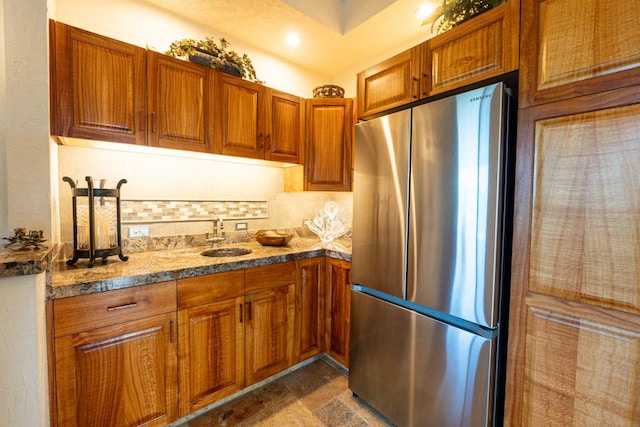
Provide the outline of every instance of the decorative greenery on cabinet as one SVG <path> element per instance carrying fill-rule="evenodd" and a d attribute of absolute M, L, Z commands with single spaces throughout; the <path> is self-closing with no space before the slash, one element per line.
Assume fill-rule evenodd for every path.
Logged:
<path fill-rule="evenodd" d="M 439 9 L 439 13 L 433 22 L 432 27 L 438 33 L 444 32 L 452 28 L 505 2 L 507 0 L 442 0 L 442 5 Z"/>
<path fill-rule="evenodd" d="M 165 53 L 175 57 L 183 57 L 188 56 L 190 61 L 209 66 L 220 71 L 235 75 L 244 79 L 255 83 L 264 84 L 264 82 L 258 79 L 253 65 L 251 60 L 246 53 L 241 55 L 235 51 L 228 49 L 230 44 L 225 38 L 220 38 L 218 42 L 212 37 L 206 37 L 205 39 L 197 40 L 187 38 L 174 41 Z"/>

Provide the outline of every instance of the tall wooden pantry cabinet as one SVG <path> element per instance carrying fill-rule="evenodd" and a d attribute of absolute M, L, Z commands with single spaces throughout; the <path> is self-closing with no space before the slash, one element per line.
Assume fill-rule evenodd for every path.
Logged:
<path fill-rule="evenodd" d="M 640 415 L 640 70 L 640 5 L 634 0 L 608 1 L 584 0 L 545 1 L 521 0 L 522 22 L 517 166 L 505 421 L 506 426 L 638 426 Z"/>

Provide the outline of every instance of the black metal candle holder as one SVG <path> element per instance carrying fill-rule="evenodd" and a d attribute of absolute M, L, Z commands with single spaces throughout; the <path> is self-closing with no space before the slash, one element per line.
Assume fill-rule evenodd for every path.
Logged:
<path fill-rule="evenodd" d="M 72 196 L 74 248 L 73 258 L 67 261 L 67 265 L 72 265 L 80 258 L 89 258 L 88 268 L 94 267 L 96 258 L 103 258 L 103 264 L 108 256 L 118 255 L 121 261 L 127 261 L 128 257 L 123 255 L 122 250 L 121 225 L 120 198 L 120 187 L 128 181 L 122 178 L 117 184 L 116 189 L 98 188 L 94 187 L 93 179 L 88 175 L 85 179 L 87 183 L 87 188 L 77 188 L 74 181 L 68 177 L 63 177 L 63 181 L 68 182 L 72 189 Z M 116 208 L 116 232 L 117 240 L 115 246 L 111 246 L 107 248 L 98 248 L 96 242 L 97 225 L 96 222 L 95 199 L 105 200 L 102 198 L 115 198 Z M 78 197 L 88 197 L 88 225 L 89 231 L 87 245 L 79 245 L 78 214 Z"/>

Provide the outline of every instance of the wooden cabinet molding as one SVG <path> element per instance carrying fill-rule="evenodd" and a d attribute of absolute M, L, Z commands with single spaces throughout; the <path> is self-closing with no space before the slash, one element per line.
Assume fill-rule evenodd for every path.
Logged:
<path fill-rule="evenodd" d="M 520 88 L 519 105 L 523 107 L 629 86 L 640 82 L 640 9 L 636 0 L 603 1 L 591 0 L 568 0 L 556 1 L 522 0 L 522 24 L 521 39 Z"/>
<path fill-rule="evenodd" d="M 637 136 L 640 132 L 640 86 L 634 86 L 521 109 L 519 115 L 509 333 L 505 425 L 630 425 L 640 417 L 640 410 L 633 389 L 637 384 L 637 365 L 640 358 L 640 279 L 637 267 L 637 255 L 640 242 L 637 226 L 640 215 L 637 209 L 640 190 L 640 155 L 637 148 Z"/>

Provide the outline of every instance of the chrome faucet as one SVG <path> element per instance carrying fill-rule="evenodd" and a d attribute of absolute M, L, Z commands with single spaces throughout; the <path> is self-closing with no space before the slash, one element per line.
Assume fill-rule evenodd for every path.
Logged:
<path fill-rule="evenodd" d="M 215 216 L 213 218 L 213 230 L 212 237 L 209 237 L 209 233 L 207 231 L 205 242 L 212 242 L 212 246 L 216 246 L 220 242 L 226 240 L 226 234 L 224 230 L 224 225 L 222 219 Z"/>

